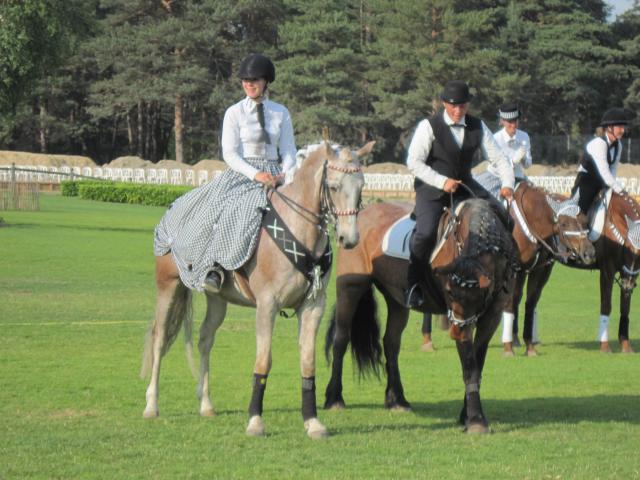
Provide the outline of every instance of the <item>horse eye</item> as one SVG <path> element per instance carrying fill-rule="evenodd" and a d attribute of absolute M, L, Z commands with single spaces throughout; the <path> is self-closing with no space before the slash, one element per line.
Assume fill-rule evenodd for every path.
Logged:
<path fill-rule="evenodd" d="M 334 185 L 330 185 L 329 187 L 332 192 L 336 192 L 340 190 L 340 185 L 338 184 Z"/>

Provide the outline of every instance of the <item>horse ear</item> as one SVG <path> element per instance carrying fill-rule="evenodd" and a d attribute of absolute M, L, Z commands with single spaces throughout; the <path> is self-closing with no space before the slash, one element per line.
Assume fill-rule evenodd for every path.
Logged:
<path fill-rule="evenodd" d="M 491 279 L 487 276 L 483 274 L 480 274 L 478 278 L 479 287 L 482 289 L 488 288 L 491 283 Z"/>
<path fill-rule="evenodd" d="M 376 142 L 377 141 L 370 141 L 362 147 L 356 152 L 359 158 L 360 157 L 367 155 L 371 153 Z"/>

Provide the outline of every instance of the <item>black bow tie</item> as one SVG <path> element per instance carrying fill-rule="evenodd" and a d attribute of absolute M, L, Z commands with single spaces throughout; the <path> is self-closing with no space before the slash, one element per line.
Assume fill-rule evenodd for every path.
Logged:
<path fill-rule="evenodd" d="M 451 127 L 459 128 L 463 128 L 466 126 L 463 124 L 451 124 Z"/>
<path fill-rule="evenodd" d="M 619 142 L 618 141 L 617 139 L 616 141 L 612 142 L 609 147 L 609 149 L 612 149 L 617 148 Z"/>

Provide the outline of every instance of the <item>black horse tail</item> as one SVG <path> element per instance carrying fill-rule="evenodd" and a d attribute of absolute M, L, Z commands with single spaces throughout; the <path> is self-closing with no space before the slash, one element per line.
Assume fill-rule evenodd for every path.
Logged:
<path fill-rule="evenodd" d="M 380 377 L 380 368 L 382 364 L 382 347 L 380 339 L 380 326 L 377 311 L 377 304 L 374 297 L 373 287 L 369 286 L 361 296 L 356 307 L 351 323 L 350 337 L 352 354 L 360 376 L 362 377 L 371 372 L 376 376 Z M 336 333 L 337 322 L 336 317 L 336 307 L 334 306 L 332 315 L 326 335 L 325 348 L 325 355 L 329 363 L 331 359 L 331 351 Z"/>

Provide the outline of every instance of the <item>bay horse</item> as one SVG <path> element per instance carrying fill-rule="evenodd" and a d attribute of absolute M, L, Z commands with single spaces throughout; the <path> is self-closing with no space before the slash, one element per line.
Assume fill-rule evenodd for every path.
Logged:
<path fill-rule="evenodd" d="M 480 381 L 489 342 L 499 323 L 503 307 L 511 293 L 513 282 L 513 264 L 517 262 L 513 240 L 487 202 L 478 198 L 463 202 L 456 213 L 449 211 L 444 230 L 450 233 L 431 261 L 434 278 L 446 302 L 445 310 L 435 309 L 434 313 L 448 313 L 450 337 L 455 340 L 462 367 L 465 390 L 464 405 L 459 418 L 467 432 L 488 432 L 488 425 L 480 401 Z M 345 408 L 342 392 L 342 376 L 343 360 L 349 341 L 359 370 L 378 372 L 382 354 L 379 326 L 375 314 L 374 286 L 383 294 L 388 310 L 386 329 L 383 341 L 387 379 L 384 406 L 393 409 L 409 409 L 410 405 L 404 396 L 398 364 L 401 336 L 409 318 L 409 310 L 404 303 L 404 293 L 407 283 L 408 260 L 387 255 L 382 249 L 383 237 L 390 226 L 413 210 L 413 204 L 388 202 L 368 206 L 360 213 L 358 224 L 361 241 L 353 250 L 339 249 L 337 267 L 337 302 L 326 337 L 327 360 L 333 352 L 332 375 L 326 389 L 325 408 Z"/>
<path fill-rule="evenodd" d="M 525 281 L 527 281 L 523 340 L 526 346 L 525 353 L 529 356 L 536 356 L 536 352 L 532 333 L 536 307 L 541 297 L 542 291 L 550 276 L 555 260 L 563 262 L 574 261 L 589 265 L 595 262 L 595 248 L 588 238 L 588 231 L 584 228 L 577 204 L 567 199 L 560 201 L 544 190 L 526 181 L 521 181 L 514 190 L 514 200 L 511 204 L 509 210 L 515 224 L 512 234 L 518 247 L 521 266 L 517 273 L 513 297 L 507 302 L 504 328 L 508 330 L 512 328 L 509 318 L 517 323 L 518 309 L 523 293 Z M 513 343 L 506 340 L 503 334 L 503 346 L 505 356 L 513 356 Z"/>
<path fill-rule="evenodd" d="M 618 337 L 622 353 L 633 353 L 629 335 L 629 318 L 631 298 L 640 270 L 640 206 L 636 200 L 626 193 L 619 194 L 609 190 L 603 190 L 598 197 L 604 201 L 602 232 L 596 240 L 593 236 L 596 255 L 596 263 L 586 264 L 575 259 L 566 263 L 570 267 L 599 270 L 600 300 L 600 313 L 599 340 L 600 350 L 604 353 L 611 353 L 608 335 L 609 318 L 612 308 L 612 292 L 614 281 L 620 285 L 620 315 Z M 594 214 L 600 202 L 595 201 L 590 216 Z M 528 334 L 529 325 L 524 325 L 524 335 Z M 587 219 L 582 218 L 583 224 L 586 229 Z"/>
<path fill-rule="evenodd" d="M 326 141 L 315 148 L 308 149 L 309 153 L 296 172 L 291 183 L 271 193 L 271 206 L 295 238 L 283 249 L 295 254 L 295 262 L 305 248 L 317 262 L 312 272 L 301 273 L 266 231 L 267 226 L 263 224 L 258 245 L 252 257 L 241 269 L 225 276 L 221 291 L 217 294 L 206 293 L 207 306 L 204 320 L 201 326 L 199 343 L 200 359 L 198 392 L 201 416 L 213 416 L 215 412 L 210 398 L 209 377 L 209 360 L 216 333 L 225 318 L 228 303 L 254 307 L 256 311 L 256 355 L 252 396 L 249 408 L 249 420 L 246 433 L 251 436 L 265 436 L 265 426 L 262 418 L 264 390 L 272 362 L 272 336 L 276 314 L 284 308 L 294 309 L 298 318 L 298 333 L 302 382 L 302 412 L 305 431 L 310 438 L 321 438 L 328 435 L 327 429 L 317 418 L 315 390 L 315 345 L 317 330 L 326 304 L 326 288 L 330 275 L 330 270 L 321 273 L 318 264 L 329 246 L 328 223 L 334 223 L 336 243 L 345 249 L 353 248 L 360 241 L 356 221 L 365 180 L 357 157 L 370 153 L 375 142 L 369 143 L 356 152 L 343 148 L 337 151 Z M 156 258 L 157 299 L 155 316 L 151 323 L 146 340 L 141 375 L 152 373 L 147 390 L 144 417 L 157 417 L 161 358 L 168 351 L 184 323 L 186 343 L 190 345 L 192 292 L 181 281 L 171 253 Z"/>

